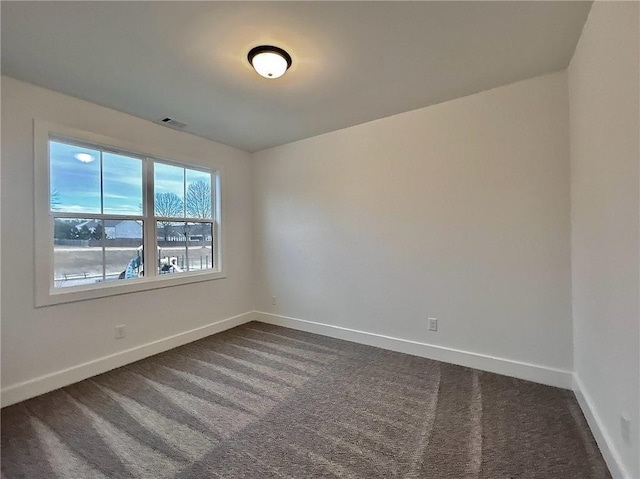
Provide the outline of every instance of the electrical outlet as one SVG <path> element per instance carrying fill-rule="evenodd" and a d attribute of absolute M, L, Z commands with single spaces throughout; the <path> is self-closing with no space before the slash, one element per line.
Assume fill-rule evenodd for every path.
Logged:
<path fill-rule="evenodd" d="M 438 329 L 438 319 L 436 318 L 429 317 L 428 320 L 428 330 L 431 331 L 437 331 Z"/>
<path fill-rule="evenodd" d="M 123 339 L 125 336 L 125 325 L 117 325 L 115 328 L 115 339 Z"/>
<path fill-rule="evenodd" d="M 277 305 L 277 300 L 276 296 L 272 296 L 271 299 L 271 304 L 273 305 Z"/>
<path fill-rule="evenodd" d="M 621 434 L 623 441 L 627 444 L 631 444 L 631 436 L 630 432 L 631 426 L 631 420 L 627 414 L 623 413 L 620 417 L 620 428 Z"/>

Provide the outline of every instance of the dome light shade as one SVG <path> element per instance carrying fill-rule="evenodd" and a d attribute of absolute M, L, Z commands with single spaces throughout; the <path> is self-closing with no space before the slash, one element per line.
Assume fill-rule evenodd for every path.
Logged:
<path fill-rule="evenodd" d="M 292 60 L 289 54 L 284 50 L 275 46 L 263 45 L 251 49 L 248 54 L 248 60 L 258 74 L 265 78 L 272 79 L 278 78 L 282 76 L 292 64 Z"/>

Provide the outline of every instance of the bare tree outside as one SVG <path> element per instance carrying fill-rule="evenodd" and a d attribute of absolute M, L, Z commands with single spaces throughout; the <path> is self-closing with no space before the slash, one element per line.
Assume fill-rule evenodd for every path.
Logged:
<path fill-rule="evenodd" d="M 59 192 L 56 188 L 51 191 L 50 200 L 50 210 L 53 211 L 59 211 L 61 207 L 61 201 Z"/>
<path fill-rule="evenodd" d="M 209 183 L 200 180 L 189 184 L 186 197 L 187 216 L 191 218 L 210 219 L 212 214 L 211 193 L 211 188 Z"/>
<path fill-rule="evenodd" d="M 155 215 L 159 217 L 180 217 L 184 216 L 184 202 L 174 193 L 156 193 L 154 200 Z M 172 223 L 169 221 L 158 221 L 163 230 L 164 240 L 167 241 L 170 233 Z"/>

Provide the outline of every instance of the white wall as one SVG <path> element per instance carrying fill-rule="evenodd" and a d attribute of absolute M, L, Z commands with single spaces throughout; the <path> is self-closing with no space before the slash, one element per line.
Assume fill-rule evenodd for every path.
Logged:
<path fill-rule="evenodd" d="M 252 289 L 251 161 L 248 153 L 187 134 L 179 132 L 103 107 L 2 76 L 2 391 L 20 383 L 244 313 L 252 310 Z M 182 286 L 34 309 L 34 200 L 33 118 L 44 120 L 142 145 L 147 145 L 188 157 L 214 161 L 225 168 L 225 224 L 227 239 L 227 278 Z M 126 324 L 128 337 L 117 341 L 113 338 L 116 324 Z M 61 385 L 53 381 L 50 386 Z"/>
<path fill-rule="evenodd" d="M 572 337 L 570 275 L 570 220 L 567 73 L 559 72 L 290 144 L 254 154 L 255 303 L 259 311 L 564 370 L 572 370 Z M 440 331 L 429 334 L 426 321 L 428 315 L 440 319 Z"/>
<path fill-rule="evenodd" d="M 639 3 L 596 2 L 593 6 L 569 69 L 571 160 L 572 273 L 574 328 L 574 366 L 579 385 L 599 424 L 591 423 L 603 450 L 611 449 L 629 478 L 640 478 L 640 443 L 638 430 L 640 393 L 639 231 L 640 202 L 639 189 L 640 128 L 639 91 L 640 72 Z M 620 416 L 624 411 L 632 418 L 632 440 L 627 444 L 621 437 Z"/>

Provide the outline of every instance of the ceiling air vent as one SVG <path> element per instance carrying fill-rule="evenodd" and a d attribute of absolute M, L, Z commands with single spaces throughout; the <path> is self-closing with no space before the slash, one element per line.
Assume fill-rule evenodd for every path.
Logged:
<path fill-rule="evenodd" d="M 173 119 L 169 117 L 166 117 L 156 121 L 156 123 L 165 125 L 166 126 L 176 129 L 184 129 L 187 125 L 184 123 L 180 121 Z"/>

